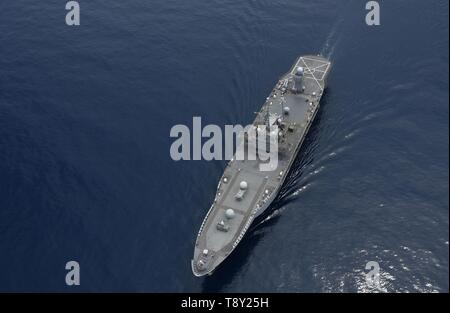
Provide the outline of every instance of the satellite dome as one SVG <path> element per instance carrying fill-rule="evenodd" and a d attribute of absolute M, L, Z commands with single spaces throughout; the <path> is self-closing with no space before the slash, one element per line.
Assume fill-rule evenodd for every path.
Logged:
<path fill-rule="evenodd" d="M 290 108 L 286 106 L 286 107 L 283 108 L 283 110 L 285 114 L 289 114 Z"/>
<path fill-rule="evenodd" d="M 304 71 L 303 67 L 299 66 L 300 67 L 297 67 L 296 71 L 296 75 L 298 76 L 302 76 L 304 72 Z"/>
<path fill-rule="evenodd" d="M 246 181 L 241 181 L 240 184 L 240 189 L 244 190 L 247 189 L 248 185 Z"/>
<path fill-rule="evenodd" d="M 234 218 L 235 214 L 234 210 L 232 209 L 227 209 L 225 213 L 225 215 L 227 219 L 231 219 Z"/>

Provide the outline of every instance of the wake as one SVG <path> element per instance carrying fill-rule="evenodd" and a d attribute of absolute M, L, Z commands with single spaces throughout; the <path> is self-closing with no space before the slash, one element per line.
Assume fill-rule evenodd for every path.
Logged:
<path fill-rule="evenodd" d="M 353 5 L 355 1 L 348 1 L 346 5 L 340 7 L 340 11 L 337 19 L 334 23 L 332 27 L 325 40 L 319 55 L 324 57 L 331 61 L 332 61 L 334 54 L 336 48 L 340 42 L 341 39 L 344 32 L 343 25 L 344 27 L 344 22 L 348 16 L 349 12 L 350 12 L 349 7 Z"/>
<path fill-rule="evenodd" d="M 332 28 L 326 38 L 324 44 L 321 49 L 319 55 L 331 61 L 333 57 L 336 46 L 338 45 L 342 36 L 342 31 L 338 31 L 341 30 L 344 19 L 340 17 L 334 24 Z"/>

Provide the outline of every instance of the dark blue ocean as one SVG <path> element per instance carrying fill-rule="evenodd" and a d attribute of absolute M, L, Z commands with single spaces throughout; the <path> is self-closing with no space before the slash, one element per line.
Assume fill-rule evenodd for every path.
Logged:
<path fill-rule="evenodd" d="M 17 0 L 0 2 L 0 291 L 245 292 L 370 292 L 365 280 L 366 262 L 375 261 L 380 265 L 381 292 L 449 292 L 449 40 L 448 1 L 381 1 L 381 25 L 369 27 L 365 22 L 365 1 L 299 0 L 127 0 L 81 0 L 81 26 L 70 27 L 65 24 L 65 0 Z M 201 116 L 203 124 L 249 124 L 280 76 L 288 70 L 298 55 L 313 53 L 327 56 L 334 63 L 321 108 L 279 198 L 266 215 L 251 230 L 233 254 L 210 278 L 194 278 L 190 266 L 197 231 L 212 201 L 226 161 L 173 161 L 170 156 L 170 129 L 177 124 L 192 125 L 192 116 Z M 72 259 L 81 264 L 81 286 L 65 286 L 65 264 Z"/>

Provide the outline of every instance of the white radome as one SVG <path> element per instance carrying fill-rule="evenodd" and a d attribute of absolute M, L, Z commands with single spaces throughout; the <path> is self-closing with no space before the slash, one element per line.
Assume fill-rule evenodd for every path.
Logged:
<path fill-rule="evenodd" d="M 227 209 L 225 213 L 226 218 L 230 219 L 234 218 L 235 214 L 234 210 L 232 209 Z"/>

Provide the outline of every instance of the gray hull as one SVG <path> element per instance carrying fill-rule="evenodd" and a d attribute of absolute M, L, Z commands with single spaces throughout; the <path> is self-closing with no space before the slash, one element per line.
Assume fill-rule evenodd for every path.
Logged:
<path fill-rule="evenodd" d="M 274 120 L 281 131 L 278 140 L 278 163 L 274 168 L 268 171 L 261 171 L 261 160 L 248 158 L 241 159 L 234 157 L 226 167 L 217 188 L 215 200 L 207 213 L 199 230 L 195 245 L 194 256 L 191 262 L 193 274 L 199 276 L 210 274 L 223 262 L 237 246 L 256 217 L 265 211 L 276 197 L 299 150 L 319 108 L 319 102 L 322 96 L 331 65 L 329 61 L 319 56 L 308 55 L 299 57 L 288 73 L 281 77 L 257 115 L 252 125 L 270 125 Z"/>

